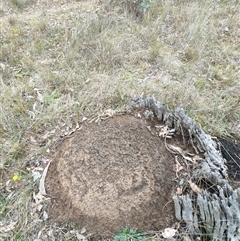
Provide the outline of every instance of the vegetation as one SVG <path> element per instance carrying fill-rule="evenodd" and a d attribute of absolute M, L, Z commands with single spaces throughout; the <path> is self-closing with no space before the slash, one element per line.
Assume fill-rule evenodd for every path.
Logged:
<path fill-rule="evenodd" d="M 147 233 L 145 232 L 138 232 L 137 230 L 127 227 L 122 227 L 122 232 L 115 233 L 114 237 L 114 241 L 135 241 L 146 240 L 144 241 L 150 240 L 146 238 Z"/>
<path fill-rule="evenodd" d="M 66 1 L 62 0 L 48 1 L 11 0 L 3 2 L 0 7 L 1 27 L 0 80 L 0 109 L 1 113 L 0 130 L 1 141 L 0 150 L 0 228 L 5 227 L 12 231 L 0 233 L 4 240 L 34 240 L 42 231 L 49 240 L 55 231 L 59 236 L 58 240 L 74 240 L 76 233 L 64 232 L 64 229 L 42 221 L 38 217 L 39 210 L 33 211 L 32 194 L 36 192 L 36 183 L 31 174 L 31 169 L 27 165 L 32 161 L 44 160 L 48 150 L 62 129 L 70 126 L 85 117 L 92 118 L 107 109 L 119 109 L 132 97 L 151 95 L 174 108 L 180 106 L 186 109 L 188 113 L 207 132 L 216 136 L 231 136 L 240 137 L 240 57 L 239 53 L 240 37 L 239 1 L 233 0 L 224 1 L 170 0 L 162 1 L 132 0 L 112 1 L 102 0 L 81 1 L 77 0 Z"/>

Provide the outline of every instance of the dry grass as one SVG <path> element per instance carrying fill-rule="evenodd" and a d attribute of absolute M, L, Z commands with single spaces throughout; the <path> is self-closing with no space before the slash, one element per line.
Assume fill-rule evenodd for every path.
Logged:
<path fill-rule="evenodd" d="M 66 234 L 71 238 L 67 239 L 61 228 L 55 227 L 51 224 L 28 223 L 35 218 L 34 214 L 26 212 L 31 206 L 31 194 L 37 188 L 25 166 L 31 158 L 42 158 L 53 141 L 52 135 L 48 144 L 44 147 L 34 144 L 32 140 L 42 141 L 44 135 L 54 130 L 59 131 L 64 124 L 68 125 L 79 120 L 84 116 L 92 117 L 108 108 L 118 109 L 132 97 L 138 95 L 145 96 L 149 94 L 166 103 L 172 108 L 179 106 L 184 107 L 190 115 L 209 133 L 219 136 L 223 135 L 240 137 L 240 56 L 239 52 L 240 38 L 240 4 L 236 0 L 222 1 L 181 1 L 153 1 L 150 10 L 137 18 L 133 11 L 124 10 L 121 4 L 111 5 L 94 1 L 41 1 L 13 0 L 3 3 L 0 10 L 1 22 L 0 84 L 1 110 L 0 132 L 1 138 L 0 189 L 0 227 L 19 219 L 12 232 L 2 233 L 4 240 L 33 240 L 42 229 L 46 233 L 57 232 L 62 233 L 64 240 L 74 240 L 74 232 Z M 17 172 L 21 178 L 18 182 L 8 181 Z M 50 233 L 48 239 L 53 240 Z"/>

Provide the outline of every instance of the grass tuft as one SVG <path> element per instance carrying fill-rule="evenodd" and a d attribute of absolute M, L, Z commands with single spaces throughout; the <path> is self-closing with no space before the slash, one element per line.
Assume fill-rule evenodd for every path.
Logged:
<path fill-rule="evenodd" d="M 15 7 L 20 10 L 22 10 L 26 8 L 27 8 L 33 4 L 34 4 L 35 0 L 10 0 L 11 4 Z"/>

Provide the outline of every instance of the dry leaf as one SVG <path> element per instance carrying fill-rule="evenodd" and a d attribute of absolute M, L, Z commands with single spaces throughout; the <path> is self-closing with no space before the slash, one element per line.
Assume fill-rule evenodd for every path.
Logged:
<path fill-rule="evenodd" d="M 36 101 L 33 105 L 33 111 L 36 112 L 37 108 L 36 110 L 37 104 L 37 103 Z"/>
<path fill-rule="evenodd" d="M 80 127 L 79 123 L 77 121 L 76 125 L 75 130 L 79 129 Z"/>
<path fill-rule="evenodd" d="M 193 166 L 196 167 L 197 165 L 197 161 L 199 161 L 203 159 L 198 155 L 194 155 L 192 158 L 193 162 Z"/>
<path fill-rule="evenodd" d="M 34 120 L 36 116 L 34 112 L 32 111 L 28 111 L 30 118 Z"/>
<path fill-rule="evenodd" d="M 86 121 L 88 118 L 84 116 L 81 121 L 82 122 Z"/>
<path fill-rule="evenodd" d="M 2 69 L 4 71 L 6 67 L 3 63 L 0 63 L 0 66 Z"/>
<path fill-rule="evenodd" d="M 190 180 L 187 182 L 191 185 L 190 186 L 195 193 L 200 194 L 202 193 L 202 189 L 200 188 L 194 183 Z"/>
<path fill-rule="evenodd" d="M 48 232 L 48 236 L 51 237 L 51 241 L 55 241 L 56 239 L 54 234 L 55 234 L 53 230 L 54 229 L 50 229 Z"/>
<path fill-rule="evenodd" d="M 166 145 L 168 148 L 169 149 L 173 152 L 175 153 L 173 154 L 178 154 L 178 153 L 182 155 L 183 155 L 183 151 L 180 147 L 176 147 L 176 146 L 170 144 L 166 144 Z"/>
<path fill-rule="evenodd" d="M 49 166 L 52 160 L 51 159 L 45 168 L 43 172 L 42 176 L 40 180 L 39 187 L 39 192 L 35 195 L 33 192 L 33 197 L 35 200 L 36 201 L 41 200 L 45 198 L 44 196 L 46 195 L 45 184 L 45 180 Z"/>
<path fill-rule="evenodd" d="M 46 195 L 45 184 L 45 180 L 49 166 L 52 160 L 50 160 L 43 172 L 41 179 L 40 178 L 39 193 L 41 195 Z"/>
<path fill-rule="evenodd" d="M 146 128 L 147 128 L 150 133 L 151 131 L 151 126 L 146 126 Z"/>
<path fill-rule="evenodd" d="M 178 195 L 182 195 L 182 189 L 184 188 L 180 187 L 177 187 L 176 195 L 177 194 Z"/>
<path fill-rule="evenodd" d="M 41 203 L 39 206 L 38 204 L 37 210 L 40 212 L 42 210 L 43 206 Z"/>
<path fill-rule="evenodd" d="M 44 211 L 43 214 L 43 221 L 46 221 L 48 219 L 48 215 L 46 211 Z"/>
<path fill-rule="evenodd" d="M 56 131 L 54 128 L 52 131 L 48 132 L 44 135 L 41 137 L 44 139 L 46 139 L 54 135 Z"/>
<path fill-rule="evenodd" d="M 174 154 L 181 154 L 182 157 L 187 160 L 191 162 L 193 162 L 192 158 L 187 155 L 190 155 L 192 156 L 194 154 L 186 153 L 182 150 L 182 148 L 169 144 L 166 144 L 167 149 Z"/>
<path fill-rule="evenodd" d="M 11 184 L 11 180 L 8 180 L 5 185 L 5 190 L 10 193 L 13 193 L 11 189 L 10 182 Z"/>
<path fill-rule="evenodd" d="M 33 89 L 37 92 L 37 98 L 42 104 L 44 102 L 44 98 L 42 94 L 41 94 L 37 88 Z"/>
<path fill-rule="evenodd" d="M 178 174 L 180 171 L 184 169 L 184 167 L 179 163 L 178 158 L 179 157 L 175 156 L 176 168 L 176 176 L 179 177 Z"/>
<path fill-rule="evenodd" d="M 46 199 L 45 196 L 38 194 L 40 193 L 36 194 L 35 193 L 34 191 L 33 193 L 33 198 L 36 204 L 34 205 L 35 207 L 41 203 L 42 201 Z"/>
<path fill-rule="evenodd" d="M 190 237 L 188 235 L 184 235 L 182 238 L 182 241 L 191 241 Z"/>
<path fill-rule="evenodd" d="M 169 126 L 155 126 L 159 131 L 158 135 L 160 136 L 158 137 L 172 138 L 173 134 L 174 136 L 175 129 L 171 129 L 171 130 L 167 127 Z"/>
<path fill-rule="evenodd" d="M 38 143 L 37 142 L 33 136 L 30 136 L 30 142 L 34 144 Z"/>
<path fill-rule="evenodd" d="M 111 109 L 106 109 L 108 110 L 105 110 L 103 114 L 99 116 L 101 118 L 99 119 L 105 120 L 111 117 L 113 117 L 114 113 L 116 113 L 116 111 Z"/>
<path fill-rule="evenodd" d="M 79 234 L 77 231 L 76 236 L 79 241 L 87 241 L 87 239 L 84 235 L 80 234 Z"/>
<path fill-rule="evenodd" d="M 167 228 L 163 230 L 165 231 L 162 232 L 162 236 L 165 238 L 172 238 L 176 233 L 178 231 L 172 228 Z"/>

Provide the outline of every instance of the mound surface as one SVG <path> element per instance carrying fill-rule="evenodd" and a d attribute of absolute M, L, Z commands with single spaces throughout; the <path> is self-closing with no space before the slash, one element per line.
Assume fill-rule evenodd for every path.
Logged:
<path fill-rule="evenodd" d="M 175 187 L 173 179 L 175 178 L 174 164 L 174 158 L 165 148 L 164 141 L 149 131 L 147 127 L 151 125 L 154 129 L 154 123 L 146 122 L 145 118 L 136 118 L 130 115 L 119 116 L 95 123 L 87 123 L 83 124 L 82 129 L 76 132 L 69 138 L 63 141 L 57 148 L 53 156 L 53 161 L 50 166 L 46 180 L 47 192 L 52 199 L 49 208 L 50 218 L 59 221 L 69 220 L 78 223 L 81 227 L 85 227 L 89 230 L 97 230 L 101 232 L 110 231 L 110 232 L 119 231 L 122 226 L 134 227 L 140 230 L 158 230 L 164 227 L 169 227 L 174 221 L 174 209 L 172 198 Z"/>

